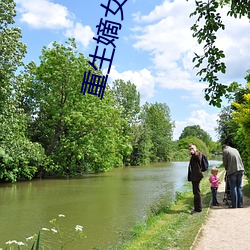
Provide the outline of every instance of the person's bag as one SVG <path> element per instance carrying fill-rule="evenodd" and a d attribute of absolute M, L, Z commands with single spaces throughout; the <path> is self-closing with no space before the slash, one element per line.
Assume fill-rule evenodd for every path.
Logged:
<path fill-rule="evenodd" d="M 207 157 L 204 153 L 202 153 L 201 166 L 201 171 L 203 172 L 207 171 L 208 167 L 209 167 L 209 163 Z"/>

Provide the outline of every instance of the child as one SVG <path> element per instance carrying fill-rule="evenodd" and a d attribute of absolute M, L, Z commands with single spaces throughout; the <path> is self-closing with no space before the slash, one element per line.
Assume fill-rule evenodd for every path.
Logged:
<path fill-rule="evenodd" d="M 218 172 L 218 169 L 216 168 L 212 168 L 211 171 L 211 175 L 209 179 L 210 183 L 211 183 L 212 197 L 212 205 L 215 206 L 219 206 L 219 204 L 217 200 L 217 193 L 218 185 L 220 184 L 219 180 L 217 176 Z"/>

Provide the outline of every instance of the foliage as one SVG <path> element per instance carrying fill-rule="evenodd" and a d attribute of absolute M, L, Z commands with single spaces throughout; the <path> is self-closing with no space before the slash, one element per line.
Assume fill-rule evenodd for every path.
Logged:
<path fill-rule="evenodd" d="M 180 140 L 186 137 L 190 136 L 199 138 L 201 140 L 208 146 L 211 144 L 212 140 L 211 136 L 205 131 L 202 129 L 201 129 L 199 125 L 195 125 L 191 126 L 188 126 L 184 128 L 179 138 L 179 140 Z"/>
<path fill-rule="evenodd" d="M 196 1 L 196 8 L 194 12 L 189 15 L 198 17 L 190 29 L 193 31 L 193 37 L 197 38 L 198 44 L 204 44 L 203 49 L 203 54 L 199 56 L 196 52 L 192 62 L 196 62 L 194 67 L 199 69 L 197 75 L 201 76 L 200 81 L 204 81 L 209 83 L 209 87 L 205 89 L 205 99 L 212 105 L 220 107 L 222 101 L 221 97 L 226 94 L 227 91 L 231 91 L 230 87 L 226 85 L 219 83 L 218 73 L 226 73 L 226 66 L 223 60 L 225 56 L 224 52 L 216 46 L 216 35 L 219 30 L 225 30 L 225 25 L 223 24 L 219 8 L 230 4 L 230 9 L 227 15 L 233 16 L 236 18 L 240 18 L 243 16 L 248 16 L 250 19 L 250 6 L 248 0 L 236 1 L 238 0 L 221 0 L 223 1 L 211 0 L 206 1 L 203 0 Z"/>
<path fill-rule="evenodd" d="M 136 85 L 130 82 L 131 81 L 125 82 L 120 79 L 113 82 L 112 92 L 116 103 L 121 110 L 122 129 L 121 132 L 123 138 L 129 142 L 132 150 L 131 155 L 124 151 L 123 160 L 123 165 L 140 165 L 137 158 L 138 142 L 138 133 L 140 133 L 140 128 L 138 124 L 138 117 L 140 110 L 140 95 L 136 88 Z"/>
<path fill-rule="evenodd" d="M 216 142 L 211 142 L 209 149 L 210 153 L 215 154 L 220 154 L 222 151 L 222 149 L 220 141 Z"/>
<path fill-rule="evenodd" d="M 20 100 L 24 95 L 26 87 L 23 80 L 23 73 L 17 70 L 24 65 L 22 59 L 25 55 L 26 51 L 26 45 L 21 42 L 20 39 L 22 37 L 20 29 L 13 26 L 14 22 L 14 18 L 16 14 L 14 1 L 8 0 L 0 1 L 0 87 L 0 132 L 0 147 L 2 152 L 2 156 L 0 162 L 1 167 L 0 172 L 0 179 L 2 180 L 14 182 L 21 179 L 29 179 L 33 178 L 38 168 L 46 162 L 44 151 L 40 145 L 29 141 L 26 134 L 27 126 L 26 117 L 24 111 L 20 105 Z"/>
<path fill-rule="evenodd" d="M 151 139 L 151 133 L 149 129 L 147 129 L 147 127 L 145 123 L 141 123 L 133 127 L 133 133 L 134 139 L 132 142 L 133 151 L 132 152 L 130 158 L 131 165 L 142 165 L 147 164 L 151 162 L 151 154 L 153 147 L 153 143 Z"/>
<path fill-rule="evenodd" d="M 125 82 L 124 81 L 120 79 L 114 81 L 113 84 L 112 90 L 116 101 L 120 106 L 122 110 L 121 114 L 122 118 L 126 119 L 128 124 L 129 125 L 134 124 L 136 123 L 138 119 L 138 115 L 140 111 L 140 93 L 136 90 L 136 85 L 130 82 L 131 81 Z"/>
<path fill-rule="evenodd" d="M 228 107 L 224 107 L 221 111 L 219 115 L 218 126 L 216 130 L 220 137 L 219 140 L 221 143 L 221 145 L 225 144 L 230 145 L 234 147 L 237 147 L 235 139 L 236 134 L 239 128 L 239 124 L 235 121 L 232 118 L 232 109 L 229 105 Z"/>
<path fill-rule="evenodd" d="M 141 118 L 141 124 L 143 124 L 145 130 L 148 131 L 148 135 L 152 144 L 152 147 L 150 151 L 151 154 L 150 157 L 151 162 L 166 161 L 170 160 L 172 140 L 173 127 L 173 123 L 171 122 L 170 113 L 169 107 L 164 103 L 160 103 L 150 104 L 146 102 L 142 107 Z"/>
<path fill-rule="evenodd" d="M 249 177 L 250 171 L 250 156 L 249 158 L 250 148 L 249 143 L 247 143 L 250 139 L 250 129 L 249 131 L 250 125 L 250 93 L 247 93 L 243 95 L 244 102 L 242 103 L 233 102 L 232 104 L 237 110 L 232 112 L 233 118 L 233 119 L 241 125 L 243 130 L 244 138 L 245 139 L 241 141 L 244 143 L 245 149 L 244 156 L 246 164 L 246 172 Z M 250 82 L 249 82 L 246 87 L 249 91 L 250 87 Z"/>
<path fill-rule="evenodd" d="M 217 131 L 220 136 L 220 140 L 221 144 L 227 144 L 238 149 L 241 154 L 246 170 L 246 172 L 249 176 L 249 153 L 248 140 L 250 131 L 249 130 L 249 101 L 250 91 L 249 87 L 250 75 L 248 74 L 245 78 L 248 83 L 245 88 L 241 87 L 238 83 L 234 83 L 236 87 L 234 94 L 230 96 L 229 101 L 231 101 L 233 105 L 223 108 L 219 116 L 218 125 Z"/>
<path fill-rule="evenodd" d="M 17 91 L 16 94 L 18 94 L 18 91 L 21 91 L 19 84 L 18 78 L 15 73 L 19 67 L 24 65 L 22 59 L 26 53 L 26 45 L 19 40 L 22 38 L 21 30 L 13 25 L 14 23 L 14 18 L 16 15 L 15 7 L 16 5 L 13 0 L 5 0 L 0 2 L 0 65 L 0 114 L 5 108 L 6 104 L 10 105 L 14 105 L 13 102 L 14 102 L 13 91 Z"/>
<path fill-rule="evenodd" d="M 46 173 L 58 175 L 74 175 L 83 173 L 87 171 L 106 171 L 118 165 L 122 165 L 122 155 L 130 153 L 130 147 L 120 133 L 122 122 L 120 118 L 120 109 L 116 105 L 108 86 L 105 90 L 105 97 L 101 100 L 96 96 L 87 94 L 83 96 L 80 93 L 81 83 L 84 72 L 90 70 L 90 66 L 82 54 L 78 53 L 74 39 L 69 39 L 65 45 L 54 42 L 51 48 L 43 48 L 39 67 L 32 63 L 29 64 L 27 80 L 30 88 L 23 105 L 26 107 L 31 107 L 30 114 L 29 134 L 32 141 L 41 143 L 45 149 L 46 155 L 52 159 L 57 167 L 55 168 L 43 169 Z M 94 72 L 100 75 L 102 72 Z"/>
<path fill-rule="evenodd" d="M 209 151 L 205 143 L 200 139 L 196 137 L 190 136 L 183 138 L 178 141 L 178 145 L 179 149 L 184 149 L 182 150 L 186 149 L 186 152 L 189 152 L 188 147 L 189 144 L 191 143 L 195 144 L 198 150 L 206 154 L 207 156 L 209 153 Z"/>

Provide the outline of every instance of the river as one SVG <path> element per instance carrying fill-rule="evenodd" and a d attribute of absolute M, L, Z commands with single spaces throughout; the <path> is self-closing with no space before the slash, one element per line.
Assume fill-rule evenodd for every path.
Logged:
<path fill-rule="evenodd" d="M 83 231 L 88 237 L 82 240 L 76 240 L 63 249 L 85 250 L 92 249 L 97 246 L 101 249 L 108 249 L 108 246 L 116 245 L 120 239 L 121 233 L 129 229 L 138 221 L 142 221 L 146 216 L 149 211 L 151 206 L 162 199 L 167 197 L 170 203 L 176 192 L 181 190 L 183 186 L 186 182 L 188 162 L 169 162 L 139 167 L 117 168 L 109 172 L 95 175 L 87 175 L 82 178 L 76 179 L 67 179 L 37 180 L 21 182 L 14 184 L 0 184 L 0 248 L 5 249 L 5 241 L 14 240 L 25 242 L 26 238 L 36 233 L 43 228 L 52 228 L 53 226 L 49 221 L 55 217 L 60 226 L 61 232 L 66 234 L 65 241 L 69 240 L 68 236 L 72 237 L 75 231 L 75 226 L 79 225 L 83 226 Z M 46 240 L 47 245 L 60 239 L 59 234 L 43 230 L 42 240 Z M 222 162 L 214 160 L 209 164 L 217 166 Z M 55 247 L 50 249 L 60 249 Z"/>

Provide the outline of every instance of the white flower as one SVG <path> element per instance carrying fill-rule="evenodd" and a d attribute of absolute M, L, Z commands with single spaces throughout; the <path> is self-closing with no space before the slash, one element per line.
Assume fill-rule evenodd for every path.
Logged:
<path fill-rule="evenodd" d="M 76 225 L 75 228 L 76 231 L 83 231 L 83 226 L 79 225 Z"/>
<path fill-rule="evenodd" d="M 8 244 L 9 245 L 13 243 L 19 245 L 19 246 L 26 245 L 24 243 L 20 241 L 21 242 L 19 242 L 15 240 L 11 240 L 13 241 L 9 241 L 4 244 Z"/>
<path fill-rule="evenodd" d="M 55 234 L 56 233 L 59 231 L 53 228 L 51 228 L 51 232 L 52 230 Z"/>
<path fill-rule="evenodd" d="M 10 241 L 6 242 L 6 244 L 10 244 L 9 245 L 13 243 L 17 244 L 17 241 L 15 240 Z"/>
<path fill-rule="evenodd" d="M 50 231 L 50 229 L 46 228 L 42 228 L 43 231 Z"/>
<path fill-rule="evenodd" d="M 64 214 L 60 214 L 57 216 L 61 217 L 65 217 L 65 215 Z"/>
<path fill-rule="evenodd" d="M 26 240 L 27 241 L 31 240 L 35 237 L 33 236 L 29 236 L 31 237 L 27 237 Z"/>
<path fill-rule="evenodd" d="M 26 244 L 24 244 L 24 243 L 20 241 L 21 242 L 17 242 L 17 245 L 21 246 Z"/>

